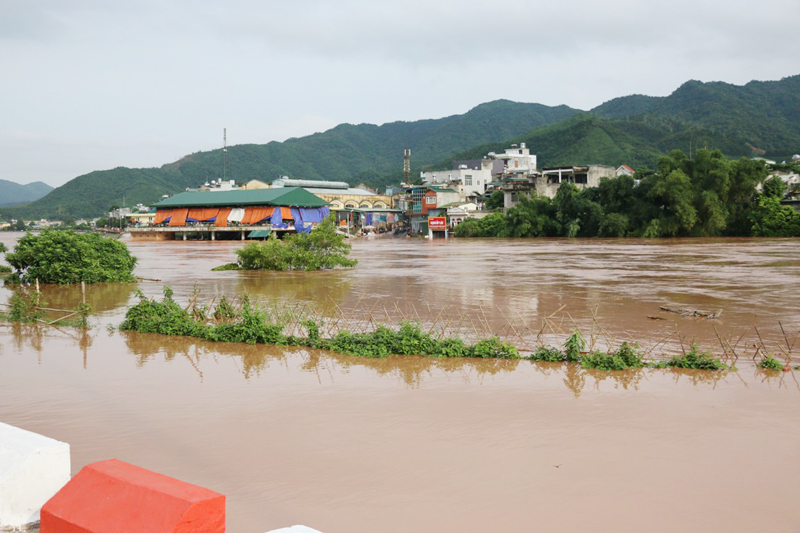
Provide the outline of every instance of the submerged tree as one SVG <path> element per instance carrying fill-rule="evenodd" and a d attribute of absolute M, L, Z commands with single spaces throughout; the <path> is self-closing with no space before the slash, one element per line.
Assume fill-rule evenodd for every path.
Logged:
<path fill-rule="evenodd" d="M 329 216 L 308 234 L 299 233 L 286 236 L 283 240 L 279 240 L 273 232 L 266 242 L 251 242 L 237 252 L 238 262 L 230 268 L 248 270 L 316 270 L 355 266 L 358 261 L 348 258 L 352 246 L 345 242 L 345 235 L 337 233 L 333 217 Z"/>
<path fill-rule="evenodd" d="M 136 258 L 132 257 L 126 245 L 118 240 L 104 237 L 96 233 L 78 233 L 71 231 L 46 230 L 38 235 L 30 233 L 21 238 L 16 245 L 13 253 L 8 253 L 5 258 L 16 271 L 10 280 L 25 283 L 31 283 L 38 279 L 41 283 L 67 284 L 84 282 L 88 283 L 109 282 L 134 282 L 135 278 L 132 273 L 136 263 Z"/>

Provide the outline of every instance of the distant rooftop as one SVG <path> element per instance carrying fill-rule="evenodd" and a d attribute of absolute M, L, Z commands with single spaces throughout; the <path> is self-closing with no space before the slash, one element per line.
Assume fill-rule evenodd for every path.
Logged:
<path fill-rule="evenodd" d="M 183 192 L 154 204 L 153 207 L 159 208 L 212 206 L 233 206 L 264 205 L 302 207 L 320 207 L 330 205 L 325 201 L 307 190 L 297 187 L 282 187 L 281 188 L 246 190 L 238 190 L 219 192 Z"/>
<path fill-rule="evenodd" d="M 295 179 L 291 179 L 287 177 L 282 177 L 272 182 L 272 188 L 295 187 L 301 187 L 317 194 L 342 194 L 362 196 L 375 196 L 376 193 L 360 188 L 351 188 L 348 183 L 344 182 L 319 180 Z"/>

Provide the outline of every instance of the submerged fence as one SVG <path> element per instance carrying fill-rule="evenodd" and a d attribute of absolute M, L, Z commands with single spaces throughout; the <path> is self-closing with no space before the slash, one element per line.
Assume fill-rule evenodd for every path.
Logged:
<path fill-rule="evenodd" d="M 284 326 L 283 334 L 301 337 L 308 335 L 306 324 L 310 320 L 318 325 L 320 337 L 332 338 L 342 331 L 354 333 L 370 333 L 381 327 L 397 330 L 403 323 L 412 322 L 434 338 L 460 338 L 466 343 L 473 344 L 489 337 L 496 337 L 515 346 L 521 353 L 532 352 L 542 346 L 561 347 L 574 332 L 579 332 L 586 341 L 586 351 L 617 349 L 623 342 L 638 345 L 646 358 L 657 361 L 690 351 L 693 345 L 712 353 L 731 367 L 739 361 L 752 360 L 756 363 L 766 356 L 770 356 L 789 365 L 800 363 L 800 356 L 796 347 L 800 332 L 787 332 L 780 321 L 766 329 L 755 326 L 730 329 L 714 322 L 719 313 L 677 314 L 674 321 L 654 322 L 653 330 L 644 335 L 629 332 L 616 325 L 612 326 L 602 323 L 595 310 L 590 317 L 573 318 L 565 305 L 546 315 L 531 317 L 510 313 L 499 306 L 477 306 L 477 310 L 451 305 L 438 306 L 431 304 L 402 307 L 396 302 L 388 303 L 379 299 L 361 299 L 344 307 L 332 299 L 326 302 L 312 302 L 261 299 L 250 303 L 264 312 L 267 321 Z M 198 304 L 199 296 L 196 292 L 185 309 L 198 309 L 201 315 L 215 305 L 216 296 L 206 304 Z M 701 321 L 705 333 L 702 338 L 686 332 Z M 243 303 L 237 299 L 231 304 L 240 309 Z"/>

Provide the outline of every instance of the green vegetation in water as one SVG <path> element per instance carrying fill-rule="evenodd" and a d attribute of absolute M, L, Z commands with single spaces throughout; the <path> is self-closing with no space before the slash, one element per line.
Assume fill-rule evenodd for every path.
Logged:
<path fill-rule="evenodd" d="M 565 353 L 556 348 L 545 345 L 537 348 L 528 358 L 529 360 L 548 362 L 562 362 L 566 360 Z"/>
<path fill-rule="evenodd" d="M 171 335 L 189 336 L 217 342 L 237 342 L 286 346 L 301 346 L 363 357 L 381 358 L 393 355 L 416 355 L 443 358 L 523 359 L 516 347 L 496 337 L 491 337 L 470 345 L 455 337 L 436 337 L 423 330 L 417 321 L 402 321 L 396 329 L 379 324 L 372 332 L 354 332 L 339 328 L 329 339 L 321 335 L 323 323 L 306 319 L 294 310 L 278 312 L 271 307 L 260 308 L 244 297 L 237 306 L 223 297 L 212 307 L 198 306 L 196 293 L 189 307 L 183 308 L 173 300 L 173 291 L 168 287 L 164 287 L 164 297 L 160 302 L 146 297 L 141 291 L 136 292 L 140 301 L 129 308 L 119 329 L 124 330 Z M 576 329 L 565 341 L 561 350 L 551 346 L 541 346 L 524 359 L 533 361 L 578 363 L 582 368 L 606 371 L 618 371 L 645 367 L 656 368 L 676 368 L 718 371 L 735 369 L 726 365 L 719 359 L 693 345 L 687 354 L 673 356 L 669 360 L 655 362 L 645 361 L 643 351 L 634 343 L 624 342 L 616 349 L 605 353 L 595 350 L 585 352 L 587 341 Z M 295 333 L 300 329 L 300 337 L 285 333 L 288 324 Z"/>
<path fill-rule="evenodd" d="M 40 292 L 21 287 L 10 297 L 7 307 L 7 312 L 0 314 L 0 319 L 11 322 L 30 323 L 45 323 L 49 325 L 75 327 L 84 329 L 89 327 L 88 319 L 91 313 L 91 306 L 82 302 L 75 311 L 63 310 L 54 311 L 68 314 L 60 318 L 48 318 L 47 310 L 43 308 L 47 305 L 44 301 Z"/>
<path fill-rule="evenodd" d="M 640 349 L 635 345 L 624 342 L 617 350 L 604 353 L 596 350 L 584 354 L 586 343 L 579 331 L 574 331 L 570 337 L 565 341 L 563 350 L 548 346 L 540 346 L 527 359 L 546 362 L 578 362 L 583 368 L 614 371 L 632 368 L 640 368 L 645 366 Z"/>
<path fill-rule="evenodd" d="M 257 308 L 245 297 L 239 310 L 223 298 L 211 309 L 195 307 L 183 308 L 172 299 L 173 293 L 169 287 L 164 287 L 164 298 L 160 302 L 146 297 L 138 291 L 139 302 L 129 308 L 119 329 L 149 333 L 190 336 L 218 342 L 242 342 L 250 344 L 287 345 L 324 349 L 346 354 L 377 358 L 393 355 L 418 355 L 443 358 L 462 357 L 513 359 L 520 358 L 517 348 L 495 337 L 485 339 L 471 346 L 456 338 L 436 338 L 422 330 L 418 323 L 406 321 L 401 323 L 397 331 L 380 325 L 374 332 L 356 333 L 340 329 L 331 339 L 323 339 L 320 334 L 320 324 L 310 320 L 302 322 L 308 334 L 303 338 L 284 334 L 284 324 L 269 321 L 264 310 Z"/>
<path fill-rule="evenodd" d="M 223 271 L 238 270 L 242 270 L 242 268 L 237 264 L 239 263 L 226 263 L 226 264 L 215 267 L 210 270 L 215 271 Z"/>
<path fill-rule="evenodd" d="M 604 353 L 596 351 L 583 355 L 580 361 L 582 367 L 603 370 L 623 370 L 631 368 L 640 368 L 645 366 L 641 352 L 637 347 L 625 342 L 615 351 Z"/>
<path fill-rule="evenodd" d="M 758 367 L 765 370 L 780 371 L 784 370 L 784 364 L 772 357 L 766 354 L 758 365 Z"/>
<path fill-rule="evenodd" d="M 45 311 L 40 308 L 44 304 L 41 293 L 34 291 L 30 291 L 18 290 L 10 297 L 8 305 L 8 312 L 3 314 L 3 318 L 12 322 L 16 322 L 31 323 L 41 321 L 46 315 Z"/>
<path fill-rule="evenodd" d="M 586 343 L 580 332 L 576 330 L 572 334 L 564 343 L 565 361 L 570 362 L 580 362 L 581 354 L 585 349 Z"/>
<path fill-rule="evenodd" d="M 0 265 L 0 275 L 11 273 L 13 271 L 11 267 L 6 265 Z M 0 253 L 4 253 L 7 252 L 7 248 L 5 244 L 1 242 L 0 243 Z"/>
<path fill-rule="evenodd" d="M 668 360 L 652 365 L 657 368 L 665 368 L 669 367 L 687 369 L 712 370 L 712 371 L 729 369 L 729 367 L 707 352 L 699 352 L 697 345 L 692 345 L 690 351 L 684 355 L 674 356 Z"/>
<path fill-rule="evenodd" d="M 345 242 L 345 235 L 337 233 L 334 217 L 330 216 L 307 234 L 299 233 L 286 235 L 283 239 L 278 239 L 274 231 L 265 242 L 250 242 L 243 248 L 236 251 L 238 258 L 237 262 L 215 267 L 214 271 L 235 270 L 300 270 L 304 271 L 330 269 L 341 267 L 354 267 L 358 261 L 348 258 L 352 246 Z"/>
<path fill-rule="evenodd" d="M 13 253 L 6 253 L 6 260 L 17 271 L 8 278 L 6 282 L 32 283 L 37 279 L 43 283 L 60 284 L 112 282 L 134 282 L 135 278 L 132 273 L 137 260 L 130 255 L 126 245 L 118 240 L 104 237 L 96 233 L 78 233 L 71 231 L 46 230 L 38 234 L 28 233 L 17 242 Z"/>

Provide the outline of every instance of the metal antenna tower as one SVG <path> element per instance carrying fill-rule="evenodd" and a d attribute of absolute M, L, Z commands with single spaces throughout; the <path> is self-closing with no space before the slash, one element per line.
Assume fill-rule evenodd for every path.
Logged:
<path fill-rule="evenodd" d="M 411 150 L 407 146 L 404 150 L 404 158 L 403 167 L 404 179 L 404 183 L 409 184 L 410 166 L 410 162 Z"/>
<path fill-rule="evenodd" d="M 223 181 L 227 181 L 226 173 L 227 159 L 227 148 L 226 127 L 223 130 Z"/>

